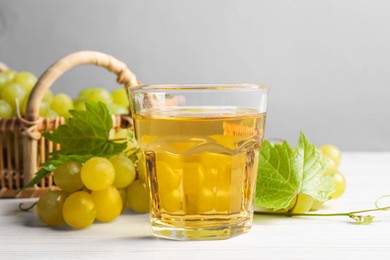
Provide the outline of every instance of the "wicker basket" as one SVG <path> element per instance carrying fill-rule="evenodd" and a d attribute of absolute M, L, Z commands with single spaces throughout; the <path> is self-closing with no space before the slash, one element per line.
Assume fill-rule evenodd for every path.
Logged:
<path fill-rule="evenodd" d="M 30 95 L 27 105 L 25 116 L 22 118 L 0 119 L 0 132 L 2 140 L 0 142 L 0 151 L 2 151 L 2 156 L 0 156 L 0 198 L 29 197 L 38 197 L 49 190 L 55 189 L 52 176 L 50 175 L 41 180 L 40 183 L 17 194 L 17 191 L 26 183 L 32 179 L 42 163 L 46 160 L 51 152 L 59 149 L 59 146 L 47 140 L 42 136 L 42 132 L 55 130 L 60 125 L 64 123 L 64 118 L 60 117 L 52 118 L 43 118 L 39 117 L 39 110 L 40 104 L 46 92 L 50 87 L 63 73 L 76 66 L 84 64 L 92 64 L 103 67 L 117 75 L 117 82 L 124 85 L 126 88 L 130 86 L 138 85 L 135 75 L 128 69 L 124 63 L 104 53 L 88 51 L 84 51 L 71 54 L 57 61 L 42 74 Z M 127 115 L 113 116 L 113 128 L 124 127 L 131 127 L 132 124 L 131 115 Z M 0 70 L 6 70 L 7 66 L 0 66 Z"/>

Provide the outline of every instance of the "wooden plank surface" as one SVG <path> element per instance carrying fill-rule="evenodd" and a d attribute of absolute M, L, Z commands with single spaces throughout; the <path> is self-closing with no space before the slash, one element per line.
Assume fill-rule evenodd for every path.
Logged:
<path fill-rule="evenodd" d="M 318 217 L 296 217 L 292 218 L 269 216 L 255 216 L 253 228 L 249 233 L 226 240 L 216 241 L 192 241 L 180 242 L 154 238 L 151 233 L 147 215 L 139 215 L 128 212 L 114 222 L 105 224 L 97 223 L 85 230 L 72 230 L 64 228 L 48 228 L 39 221 L 32 212 L 20 212 L 17 207 L 20 202 L 31 202 L 35 199 L 0 199 L 0 259 L 202 259 L 343 259 L 390 259 L 390 212 L 375 213 L 376 221 L 369 225 L 358 225 L 345 217 L 322 218 Z M 343 153 L 343 159 L 340 169 L 346 177 L 348 186 L 345 194 L 339 199 L 330 202 L 319 212 L 329 212 L 350 211 L 374 207 L 374 202 L 379 196 L 390 193 L 390 153 Z"/>

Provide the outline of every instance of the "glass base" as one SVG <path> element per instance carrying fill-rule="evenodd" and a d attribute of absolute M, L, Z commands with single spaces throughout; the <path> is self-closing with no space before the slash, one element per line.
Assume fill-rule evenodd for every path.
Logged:
<path fill-rule="evenodd" d="M 152 220 L 152 230 L 155 236 L 167 239 L 178 240 L 217 240 L 226 239 L 245 233 L 249 231 L 252 225 L 252 219 L 247 219 L 241 222 L 230 225 L 224 225 L 205 227 L 177 227 L 163 223 L 157 220 Z"/>

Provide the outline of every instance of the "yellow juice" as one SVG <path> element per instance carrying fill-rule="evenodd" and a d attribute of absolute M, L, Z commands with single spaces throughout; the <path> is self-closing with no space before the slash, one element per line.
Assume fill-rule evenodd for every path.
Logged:
<path fill-rule="evenodd" d="M 266 113 L 258 113 L 254 110 L 234 107 L 221 108 L 217 107 L 207 108 L 178 108 L 162 110 L 148 110 L 141 114 L 134 116 L 135 130 L 141 148 L 145 156 L 148 181 L 151 198 L 151 216 L 153 232 L 167 238 L 171 235 L 176 238 L 181 236 L 185 239 L 200 236 L 204 237 L 209 235 L 210 239 L 230 237 L 248 230 L 251 226 L 253 213 L 253 201 L 258 165 L 258 154 L 263 135 Z"/>

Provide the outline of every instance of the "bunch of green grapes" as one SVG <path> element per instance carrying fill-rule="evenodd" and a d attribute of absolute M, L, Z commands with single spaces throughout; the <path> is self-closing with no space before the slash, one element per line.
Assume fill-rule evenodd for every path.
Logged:
<path fill-rule="evenodd" d="M 318 148 L 321 152 L 323 159 L 327 161 L 327 168 L 324 175 L 332 175 L 333 179 L 334 187 L 334 191 L 331 195 L 329 199 L 334 199 L 338 198 L 343 195 L 346 187 L 346 180 L 343 174 L 338 170 L 341 160 L 341 152 L 336 146 L 332 145 L 323 145 Z M 286 210 L 292 213 L 304 213 L 308 211 L 315 211 L 319 209 L 323 206 L 323 202 L 315 201 L 311 196 L 304 194 L 299 194 L 295 196 Z"/>
<path fill-rule="evenodd" d="M 136 168 L 133 161 L 127 156 L 121 154 L 110 158 L 98 157 L 94 157 L 82 164 L 75 161 L 70 161 L 63 164 L 56 169 L 53 173 L 54 180 L 56 184 L 61 190 L 50 191 L 44 194 L 38 201 L 36 212 L 39 218 L 45 223 L 50 226 L 58 225 L 64 223 L 71 227 L 81 229 L 89 226 L 96 220 L 102 222 L 110 222 L 116 219 L 120 215 L 124 208 L 128 207 L 136 212 L 145 213 L 149 211 L 149 202 L 148 195 L 143 173 L 139 171 L 137 176 Z M 123 136 L 122 129 L 116 132 Z M 137 168 L 142 169 L 139 164 Z"/>
<path fill-rule="evenodd" d="M 0 118 L 10 118 L 16 116 L 16 109 L 24 110 L 22 108 L 27 101 L 28 97 L 34 86 L 37 80 L 37 78 L 31 73 L 26 71 L 20 72 L 10 70 L 0 73 Z M 17 107 L 16 99 L 18 101 L 19 107 Z M 46 110 L 46 107 L 41 109 Z"/>
<path fill-rule="evenodd" d="M 118 88 L 114 90 L 110 93 L 107 89 L 103 88 L 86 88 L 79 92 L 78 97 L 74 101 L 74 106 L 76 110 L 85 110 L 85 102 L 88 101 L 101 102 L 105 103 L 109 111 L 113 114 L 117 115 L 122 114 L 128 114 L 129 100 L 125 88 Z"/>
<path fill-rule="evenodd" d="M 48 90 L 43 99 L 40 105 L 39 114 L 42 117 L 52 117 L 61 116 L 65 117 L 69 116 L 69 110 L 73 109 L 80 110 L 85 109 L 85 102 L 88 101 L 102 102 L 106 104 L 109 111 L 113 114 L 128 114 L 129 100 L 125 88 L 118 88 L 110 92 L 104 88 L 86 88 L 81 91 L 76 99 L 74 100 L 68 95 L 64 93 L 59 93 L 53 96 L 52 90 Z M 11 118 L 16 116 L 16 111 L 19 110 L 21 115 L 25 115 L 27 102 L 30 94 L 38 79 L 30 72 L 26 71 L 18 72 L 10 70 L 0 73 L 0 118 Z M 17 99 L 19 103 L 15 103 Z"/>

